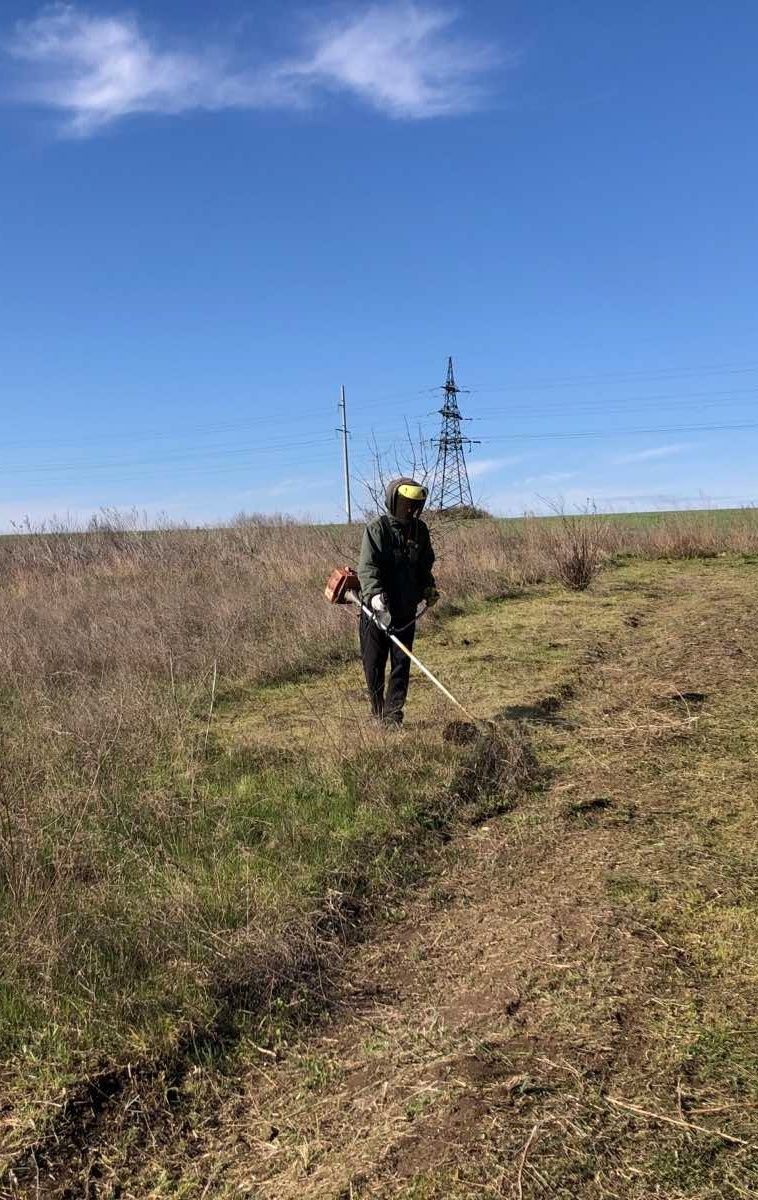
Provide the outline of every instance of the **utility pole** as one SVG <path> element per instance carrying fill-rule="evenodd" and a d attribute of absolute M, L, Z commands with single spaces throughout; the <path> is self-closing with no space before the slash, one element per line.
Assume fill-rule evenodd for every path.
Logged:
<path fill-rule="evenodd" d="M 342 433 L 343 445 L 343 462 L 345 497 L 345 504 L 348 524 L 352 524 L 350 479 L 349 464 L 349 452 L 348 443 L 349 431 L 347 426 L 345 385 L 341 385 L 339 408 L 341 413 L 342 423 L 337 432 Z"/>
<path fill-rule="evenodd" d="M 452 356 L 448 360 L 447 380 L 442 389 L 444 398 L 442 407 L 439 411 L 442 418 L 441 435 L 432 441 L 439 449 L 431 489 L 430 508 L 441 510 L 459 507 L 473 507 L 472 493 L 465 458 L 465 449 L 480 443 L 462 435 L 461 424 L 463 420 L 458 403 L 458 396 L 461 391 L 455 381 Z"/>

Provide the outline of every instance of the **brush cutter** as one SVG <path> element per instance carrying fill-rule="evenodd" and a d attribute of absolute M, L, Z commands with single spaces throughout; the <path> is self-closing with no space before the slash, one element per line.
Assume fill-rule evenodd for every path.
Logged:
<path fill-rule="evenodd" d="M 360 609 L 365 616 L 393 642 L 428 679 L 459 709 L 477 726 L 483 723 L 472 715 L 465 707 L 402 642 L 395 634 L 391 626 L 387 627 L 379 621 L 376 613 L 362 601 L 360 583 L 357 574 L 352 568 L 342 567 L 336 569 L 329 578 L 325 590 L 325 596 L 331 604 L 350 604 Z"/>

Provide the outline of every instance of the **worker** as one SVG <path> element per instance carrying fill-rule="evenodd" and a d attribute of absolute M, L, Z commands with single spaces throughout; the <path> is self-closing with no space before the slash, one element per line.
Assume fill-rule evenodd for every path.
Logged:
<path fill-rule="evenodd" d="M 426 488 L 409 477 L 391 481 L 386 490 L 386 513 L 372 520 L 364 531 L 358 569 L 363 601 L 373 611 L 376 622 L 362 614 L 360 625 L 360 643 L 363 665 L 374 716 L 388 726 L 401 726 L 409 681 L 410 660 L 388 637 L 382 629 L 390 629 L 407 648 L 412 649 L 418 608 L 423 600 L 430 607 L 440 598 L 432 572 L 434 557 L 428 527 L 420 518 L 428 494 Z M 385 674 L 388 656 L 390 660 L 389 680 L 385 696 Z"/>

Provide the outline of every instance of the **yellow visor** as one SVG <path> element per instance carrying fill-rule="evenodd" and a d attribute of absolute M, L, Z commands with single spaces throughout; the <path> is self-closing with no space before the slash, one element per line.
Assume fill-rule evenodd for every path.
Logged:
<path fill-rule="evenodd" d="M 398 495 L 406 499 L 414 501 L 425 501 L 427 497 L 427 490 L 422 486 L 407 484 L 401 484 L 398 488 Z"/>

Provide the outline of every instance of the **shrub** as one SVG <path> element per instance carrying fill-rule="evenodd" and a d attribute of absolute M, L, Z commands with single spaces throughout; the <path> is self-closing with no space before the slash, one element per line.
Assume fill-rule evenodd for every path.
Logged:
<path fill-rule="evenodd" d="M 568 588 L 578 591 L 586 590 L 600 571 L 608 552 L 608 523 L 593 510 L 589 509 L 582 513 L 570 515 L 558 510 L 556 517 L 545 522 L 544 529 L 548 548 L 559 580 Z"/>

